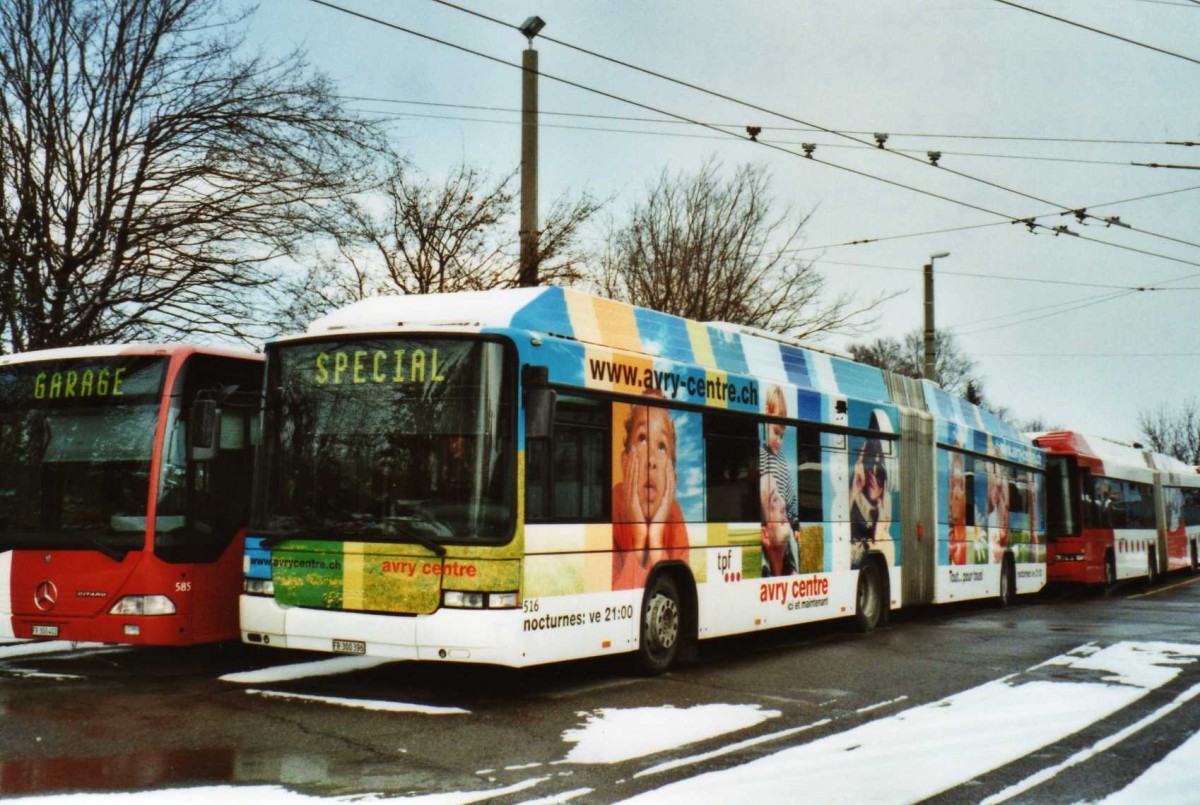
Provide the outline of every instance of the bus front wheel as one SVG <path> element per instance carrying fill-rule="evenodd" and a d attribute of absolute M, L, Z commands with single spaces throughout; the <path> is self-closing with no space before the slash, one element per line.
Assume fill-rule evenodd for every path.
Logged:
<path fill-rule="evenodd" d="M 638 667 L 645 673 L 653 675 L 661 674 L 670 669 L 679 654 L 684 637 L 681 601 L 678 586 L 668 573 L 658 573 L 648 588 L 643 600 L 639 648 L 637 654 Z"/>

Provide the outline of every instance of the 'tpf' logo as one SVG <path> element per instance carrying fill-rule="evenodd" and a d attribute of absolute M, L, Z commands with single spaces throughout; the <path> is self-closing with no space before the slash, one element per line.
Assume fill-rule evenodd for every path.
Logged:
<path fill-rule="evenodd" d="M 58 591 L 53 582 L 47 580 L 38 584 L 35 590 L 34 597 L 34 602 L 38 609 L 42 611 L 48 611 L 54 607 L 58 599 Z"/>

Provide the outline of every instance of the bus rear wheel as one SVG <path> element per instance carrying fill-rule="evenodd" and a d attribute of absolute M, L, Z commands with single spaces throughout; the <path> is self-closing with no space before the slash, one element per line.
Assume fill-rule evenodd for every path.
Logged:
<path fill-rule="evenodd" d="M 860 567 L 856 597 L 855 623 L 859 631 L 868 632 L 873 630 L 883 622 L 883 590 L 879 567 L 876 562 L 867 561 Z"/>
<path fill-rule="evenodd" d="M 1190 542 L 1190 571 L 1194 574 L 1200 571 L 1200 559 L 1197 554 L 1197 545 L 1195 540 Z"/>
<path fill-rule="evenodd" d="M 1000 576 L 998 601 L 1001 607 L 1008 607 L 1014 605 L 1016 598 L 1016 589 L 1015 566 L 1011 554 L 1005 554 L 1003 558 Z"/>
<path fill-rule="evenodd" d="M 679 654 L 684 637 L 681 601 L 678 586 L 669 574 L 661 573 L 656 575 L 644 596 L 640 630 L 640 642 L 637 654 L 637 664 L 642 672 L 652 675 L 662 674 L 671 668 Z"/>

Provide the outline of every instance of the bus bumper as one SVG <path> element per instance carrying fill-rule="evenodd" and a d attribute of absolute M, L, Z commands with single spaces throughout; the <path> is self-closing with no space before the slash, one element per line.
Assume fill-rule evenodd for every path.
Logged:
<path fill-rule="evenodd" d="M 13 615 L 11 619 L 12 638 L 32 640 L 55 640 L 77 642 L 166 646 L 191 644 L 191 640 L 186 625 L 186 618 L 182 616 L 116 616 L 105 614 L 97 617 L 34 617 Z"/>
<path fill-rule="evenodd" d="M 407 616 L 281 606 L 272 597 L 243 595 L 239 598 L 242 639 L 246 644 L 406 660 L 450 661 L 491 664 L 519 667 L 529 664 L 521 647 L 521 611 L 516 609 L 492 610 L 460 610 L 443 608 L 432 614 Z"/>

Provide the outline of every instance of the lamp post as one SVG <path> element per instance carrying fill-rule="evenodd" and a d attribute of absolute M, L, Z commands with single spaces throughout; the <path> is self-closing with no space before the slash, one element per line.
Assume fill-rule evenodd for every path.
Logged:
<path fill-rule="evenodd" d="M 924 267 L 924 311 L 925 315 L 924 336 L 924 377 L 931 381 L 935 379 L 936 346 L 934 320 L 934 289 L 933 266 L 936 259 L 948 257 L 950 252 L 940 252 L 931 255 L 929 262 Z"/>
<path fill-rule="evenodd" d="M 521 165 L 520 258 L 518 285 L 522 287 L 535 287 L 538 283 L 538 255 L 539 249 L 537 181 L 538 143 L 538 53 L 533 47 L 533 39 L 546 24 L 540 17 L 534 16 L 527 19 L 520 27 L 520 32 L 527 37 L 528 47 L 523 53 Z"/>

